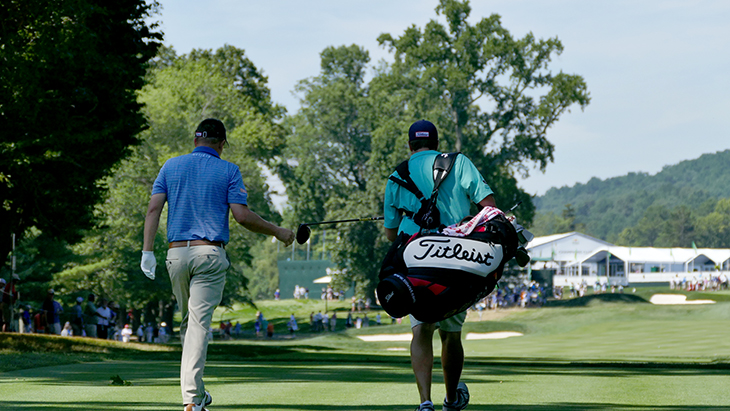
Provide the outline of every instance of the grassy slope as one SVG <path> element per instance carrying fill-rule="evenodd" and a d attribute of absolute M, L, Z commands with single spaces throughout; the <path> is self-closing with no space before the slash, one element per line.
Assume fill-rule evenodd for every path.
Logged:
<path fill-rule="evenodd" d="M 643 302 L 604 302 L 597 298 L 576 299 L 573 306 L 503 312 L 498 320 L 466 323 L 465 333 L 504 330 L 524 332 L 526 336 L 501 340 L 464 341 L 467 360 L 463 378 L 470 386 L 473 402 L 469 410 L 680 410 L 729 410 L 727 388 L 730 383 L 730 303 L 692 306 L 656 306 Z M 210 361 L 205 373 L 207 385 L 215 394 L 214 410 L 373 410 L 412 409 L 417 398 L 406 351 L 388 351 L 393 348 L 406 349 L 407 342 L 366 343 L 356 338 L 357 333 L 409 333 L 408 323 L 317 335 L 302 335 L 296 339 L 259 340 L 251 339 L 211 344 Z M 46 355 L 50 363 L 105 360 L 99 362 L 37 368 L 0 373 L 0 381 L 14 408 L 23 410 L 75 409 L 79 406 L 88 410 L 124 410 L 132 403 L 137 410 L 161 410 L 178 408 L 179 347 L 113 343 L 81 339 L 64 339 L 39 336 L 0 336 L 0 364 L 12 363 L 19 357 Z M 307 317 L 316 304 L 284 301 L 258 305 L 270 319 L 282 320 L 294 311 L 297 316 Z M 242 307 L 225 315 L 248 323 L 255 310 Z M 111 375 L 119 375 L 133 385 L 128 387 L 112 387 L 107 384 Z M 440 372 L 434 373 L 434 400 L 443 396 Z M 650 291 L 638 290 L 636 294 L 648 300 Z M 53 395 L 33 395 L 43 389 Z M 44 364 L 40 361 L 21 368 Z M 715 298 L 726 294 L 708 293 Z"/>

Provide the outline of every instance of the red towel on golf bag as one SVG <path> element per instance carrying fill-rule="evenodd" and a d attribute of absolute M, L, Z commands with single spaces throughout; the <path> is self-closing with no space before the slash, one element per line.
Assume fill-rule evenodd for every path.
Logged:
<path fill-rule="evenodd" d="M 505 263 L 515 256 L 518 245 L 517 235 L 514 226 L 500 213 L 465 237 L 455 237 L 442 234 L 433 234 L 408 236 L 402 233 L 391 247 L 383 262 L 376 291 L 381 305 L 388 314 L 397 318 L 410 314 L 420 321 L 428 323 L 438 322 L 465 310 L 493 291 L 502 275 Z"/>

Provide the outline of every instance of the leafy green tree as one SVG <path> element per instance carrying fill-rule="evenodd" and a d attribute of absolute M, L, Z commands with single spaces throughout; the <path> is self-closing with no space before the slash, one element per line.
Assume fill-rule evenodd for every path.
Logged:
<path fill-rule="evenodd" d="M 695 226 L 695 232 L 696 244 L 698 247 L 719 248 L 730 248 L 730 198 L 722 199 L 717 202 L 713 211 L 701 217 L 698 217 Z"/>
<path fill-rule="evenodd" d="M 441 0 L 435 11 L 446 18 L 446 26 L 433 19 L 422 29 L 412 25 L 398 39 L 389 34 L 382 34 L 377 41 L 395 53 L 395 61 L 386 75 L 392 78 L 384 82 L 386 90 L 398 84 L 407 98 L 402 103 L 411 118 L 427 118 L 440 128 L 441 150 L 462 151 L 476 164 L 495 191 L 497 202 L 501 207 L 508 207 L 521 200 L 524 204 L 517 212 L 525 222 L 531 222 L 534 211 L 530 196 L 518 187 L 515 175 L 527 176 L 532 164 L 542 171 L 553 158 L 554 145 L 547 140 L 548 129 L 575 103 L 584 108 L 591 100 L 582 76 L 551 72 L 548 67 L 552 58 L 564 50 L 558 38 L 536 39 L 532 33 L 516 40 L 501 23 L 499 16 L 495 14 L 472 25 L 467 21 L 472 9 L 467 1 Z"/>
<path fill-rule="evenodd" d="M 382 211 L 382 195 L 373 189 L 384 182 L 371 171 L 372 133 L 376 130 L 365 79 L 369 55 L 362 47 L 352 45 L 326 48 L 321 54 L 321 71 L 318 76 L 300 82 L 296 90 L 303 95 L 299 112 L 288 121 L 290 132 L 284 154 L 286 161 L 279 165 L 278 172 L 287 188 L 290 204 L 286 219 L 292 222 L 317 221 L 379 215 Z M 340 269 L 336 281 L 344 285 L 354 281 L 358 284 L 360 295 L 372 295 L 375 284 L 371 281 L 381 258 L 384 242 L 378 225 L 369 223 L 337 226 L 337 235 L 328 250 L 332 251 L 332 258 Z M 315 248 L 321 246 L 318 242 L 321 237 L 312 238 Z"/>
<path fill-rule="evenodd" d="M 366 90 L 364 86 L 365 69 L 369 59 L 368 52 L 357 46 L 328 47 L 321 54 L 321 74 L 314 78 L 301 81 L 296 90 L 303 95 L 300 112 L 289 121 L 290 132 L 284 157 L 287 161 L 279 165 L 278 172 L 286 186 L 288 195 L 291 200 L 291 218 L 295 221 L 308 220 L 315 221 L 323 219 L 326 214 L 324 206 L 328 198 L 347 197 L 352 190 L 363 191 L 367 189 L 368 178 L 366 166 L 370 151 L 370 134 L 372 127 L 362 112 L 367 111 Z"/>
<path fill-rule="evenodd" d="M 670 210 L 663 206 L 652 206 L 646 209 L 642 218 L 632 227 L 628 227 L 623 230 L 619 236 L 617 243 L 621 245 L 630 246 L 652 246 L 656 245 L 658 240 L 662 234 L 666 222 L 670 217 Z"/>
<path fill-rule="evenodd" d="M 618 244 L 628 246 L 684 247 L 690 247 L 696 238 L 695 229 L 695 217 L 689 207 L 679 206 L 671 210 L 662 206 L 652 206 L 646 210 L 643 217 L 637 222 L 635 226 L 624 229 L 619 236 Z"/>
<path fill-rule="evenodd" d="M 160 45 L 162 35 L 149 20 L 158 6 L 157 1 L 123 0 L 108 2 L 89 0 L 64 0 L 52 2 L 37 0 L 3 0 L 0 6 L 0 62 L 0 128 L 4 131 L 0 147 L 0 254 L 4 259 L 11 247 L 11 232 L 23 237 L 32 226 L 48 236 L 69 241 L 79 240 L 81 231 L 92 226 L 94 205 L 104 198 L 104 187 L 96 183 L 110 174 L 113 167 L 129 154 L 129 147 L 139 143 L 138 135 L 145 127 L 145 120 L 135 93 L 143 86 L 146 67 Z"/>
<path fill-rule="evenodd" d="M 471 27 L 466 21 L 470 11 L 469 2 L 441 1 L 436 11 L 447 18 L 448 28 L 433 20 L 422 30 L 413 25 L 397 40 L 388 34 L 380 35 L 379 42 L 396 53 L 393 65 L 379 64 L 370 83 L 365 83 L 365 71 L 369 58 L 367 52 L 358 46 L 329 47 L 323 51 L 320 75 L 301 82 L 298 90 L 303 94 L 301 111 L 292 119 L 285 157 L 287 161 L 279 170 L 293 204 L 287 219 L 348 218 L 380 214 L 386 179 L 398 163 L 408 157 L 406 130 L 415 119 L 427 118 L 439 126 L 443 151 L 459 150 L 471 158 L 497 193 L 498 203 L 505 208 L 520 200 L 525 204 L 519 211 L 523 221 L 530 221 L 534 210 L 530 196 L 517 187 L 516 172 L 526 174 L 532 162 L 542 170 L 552 158 L 553 147 L 546 139 L 547 130 L 572 104 L 587 105 L 590 100 L 581 76 L 549 73 L 547 67 L 552 56 L 563 51 L 558 39 L 536 40 L 531 34 L 517 41 L 502 27 L 496 14 Z M 371 296 L 381 259 L 388 246 L 378 225 L 353 224 L 339 226 L 332 257 L 339 268 L 338 282 L 357 281 L 359 292 Z M 483 112 L 482 105 L 490 105 L 490 110 Z"/>
<path fill-rule="evenodd" d="M 188 153 L 193 149 L 193 131 L 201 120 L 208 117 L 217 117 L 226 124 L 230 145 L 224 149 L 223 158 L 240 166 L 248 192 L 249 207 L 267 219 L 278 222 L 282 219 L 273 208 L 261 166 L 279 154 L 285 137 L 279 122 L 285 110 L 270 101 L 265 78 L 245 56 L 244 51 L 228 45 L 215 51 L 196 50 L 187 55 L 178 56 L 171 48 L 163 48 L 148 76 L 148 84 L 141 90 L 139 98 L 145 105 L 145 113 L 150 126 L 142 135 L 143 143 L 133 149 L 133 155 L 116 169 L 112 176 L 105 180 L 109 195 L 96 211 L 101 224 L 89 233 L 74 250 L 86 261 L 84 265 L 74 265 L 56 276 L 56 283 L 70 292 L 80 289 L 94 290 L 135 307 L 147 306 L 158 313 L 171 297 L 169 279 L 164 273 L 164 265 L 160 265 L 157 279 L 151 283 L 140 273 L 139 264 L 144 218 L 153 182 L 162 164 L 169 158 Z M 232 221 L 230 241 L 227 251 L 233 264 L 228 273 L 223 305 L 228 305 L 237 300 L 246 300 L 246 272 L 251 273 L 252 255 L 250 251 L 258 242 L 267 240 L 242 228 Z M 164 231 L 165 215 L 155 241 L 155 250 L 158 261 L 164 261 L 167 241 Z"/>

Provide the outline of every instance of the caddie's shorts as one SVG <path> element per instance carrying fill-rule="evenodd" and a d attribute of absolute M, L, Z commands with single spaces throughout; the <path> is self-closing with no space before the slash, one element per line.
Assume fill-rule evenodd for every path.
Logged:
<path fill-rule="evenodd" d="M 446 319 L 439 322 L 435 323 L 436 327 L 440 329 L 445 332 L 460 332 L 468 312 L 464 311 Z M 411 324 L 411 328 L 423 323 L 411 315 L 409 313 L 409 317 Z"/>

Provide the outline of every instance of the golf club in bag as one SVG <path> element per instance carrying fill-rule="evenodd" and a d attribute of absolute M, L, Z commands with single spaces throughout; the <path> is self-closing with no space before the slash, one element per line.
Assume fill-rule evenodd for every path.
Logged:
<path fill-rule="evenodd" d="M 383 220 L 384 217 L 362 217 L 362 218 L 328 221 L 299 224 L 296 234 L 296 240 L 299 244 L 303 244 L 307 242 L 311 234 L 311 230 L 309 226 L 317 225 L 332 224 L 355 222 L 372 221 Z"/>
<path fill-rule="evenodd" d="M 531 261 L 524 247 L 534 237 L 515 221 L 514 217 L 507 218 L 500 210 L 494 208 L 493 214 L 486 222 L 482 221 L 467 235 L 444 234 L 449 230 L 442 230 L 438 233 L 415 234 L 411 236 L 401 233 L 389 250 L 383 262 L 379 276 L 380 280 L 376 290 L 380 304 L 389 315 L 396 318 L 411 314 L 420 321 L 428 323 L 438 322 L 465 310 L 492 292 L 501 278 L 505 264 L 514 257 L 521 267 Z"/>

